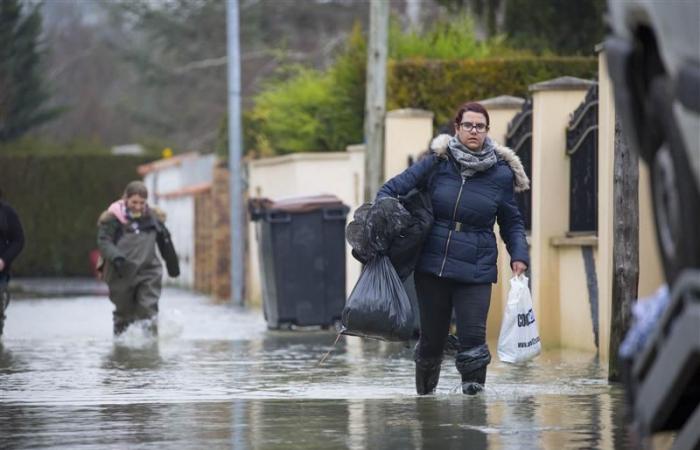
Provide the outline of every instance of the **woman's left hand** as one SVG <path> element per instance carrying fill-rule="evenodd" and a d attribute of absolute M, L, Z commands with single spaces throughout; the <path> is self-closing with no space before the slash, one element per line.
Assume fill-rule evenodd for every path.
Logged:
<path fill-rule="evenodd" d="M 512 261 L 511 266 L 512 270 L 515 276 L 520 276 L 518 275 L 524 274 L 527 269 L 527 265 L 524 263 L 520 261 Z"/>

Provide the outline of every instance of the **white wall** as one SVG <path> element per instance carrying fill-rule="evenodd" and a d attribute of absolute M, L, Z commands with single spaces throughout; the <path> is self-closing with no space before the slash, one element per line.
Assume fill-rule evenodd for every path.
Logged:
<path fill-rule="evenodd" d="M 213 170 L 216 160 L 215 154 L 200 155 L 196 152 L 158 161 L 145 166 L 150 168 L 144 176 L 144 181 L 149 191 L 149 202 L 164 210 L 167 215 L 166 225 L 172 234 L 173 241 L 178 255 L 181 273 L 178 278 L 173 279 L 164 274 L 166 283 L 187 288 L 193 288 L 194 282 L 195 243 L 194 238 L 194 197 L 191 192 L 187 192 L 187 188 L 213 181 Z"/>
<path fill-rule="evenodd" d="M 364 155 L 364 146 L 350 146 L 346 152 L 322 153 L 302 153 L 250 161 L 248 165 L 249 197 L 264 197 L 274 200 L 311 195 L 330 194 L 337 196 L 343 203 L 351 208 L 346 221 L 352 220 L 352 213 L 362 203 Z M 254 300 L 261 300 L 261 295 L 257 227 L 255 223 L 251 223 L 249 229 L 249 263 L 248 296 Z M 361 266 L 350 254 L 350 247 L 346 244 L 346 290 L 348 294 L 359 276 Z"/>
<path fill-rule="evenodd" d="M 180 276 L 177 278 L 169 278 L 166 271 L 164 269 L 164 281 L 170 284 L 188 288 L 194 287 L 194 263 L 195 259 L 194 248 L 194 197 L 190 195 L 170 198 L 160 198 L 159 207 L 163 209 L 167 214 L 166 225 L 171 233 L 174 245 L 179 258 L 180 270 Z"/>

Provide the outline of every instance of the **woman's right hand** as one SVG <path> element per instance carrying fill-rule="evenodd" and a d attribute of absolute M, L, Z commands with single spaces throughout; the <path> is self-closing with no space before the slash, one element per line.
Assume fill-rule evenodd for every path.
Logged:
<path fill-rule="evenodd" d="M 521 261 L 513 261 L 511 265 L 512 270 L 515 276 L 518 276 L 525 273 L 527 269 L 527 265 Z"/>

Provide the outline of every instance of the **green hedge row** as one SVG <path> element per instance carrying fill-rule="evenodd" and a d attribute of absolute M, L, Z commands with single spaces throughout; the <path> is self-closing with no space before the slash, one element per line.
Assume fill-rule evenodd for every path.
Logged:
<path fill-rule="evenodd" d="M 96 225 L 99 214 L 113 201 L 120 197 L 127 182 L 139 178 L 136 170 L 138 165 L 148 162 L 153 158 L 126 156 L 97 155 L 62 156 L 57 155 L 0 155 L 0 188 L 4 193 L 4 199 L 16 209 L 23 224 L 26 237 L 25 249 L 13 265 L 13 276 L 91 276 L 89 252 L 96 247 Z"/>
<path fill-rule="evenodd" d="M 496 59 L 478 60 L 470 59 L 451 61 L 415 60 L 391 62 L 388 71 L 389 82 L 388 89 L 387 110 L 402 108 L 418 108 L 432 111 L 435 115 L 435 125 L 440 126 L 451 122 L 452 117 L 458 106 L 469 100 L 479 100 L 501 95 L 528 97 L 528 85 L 563 76 L 571 76 L 588 79 L 597 78 L 597 59 L 590 57 L 542 57 L 537 58 Z"/>

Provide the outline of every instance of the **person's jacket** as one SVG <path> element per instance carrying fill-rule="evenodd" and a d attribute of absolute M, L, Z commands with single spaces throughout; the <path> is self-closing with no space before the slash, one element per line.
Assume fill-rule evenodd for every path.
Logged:
<path fill-rule="evenodd" d="M 162 257 L 165 261 L 170 277 L 179 277 L 179 261 L 168 230 L 165 225 L 165 212 L 155 207 L 150 207 L 139 219 L 129 219 L 126 223 L 122 223 L 112 212 L 108 211 L 103 212 L 98 221 L 98 230 L 97 243 L 103 260 L 108 264 L 121 257 L 130 260 L 129 255 L 125 253 L 125 248 L 118 243 L 126 233 L 130 233 L 132 224 L 136 224 L 139 233 L 153 233 L 155 237 L 153 242 L 157 245 Z M 137 259 L 144 258 L 145 253 L 137 252 L 131 254 L 138 254 Z"/>
<path fill-rule="evenodd" d="M 437 166 L 428 178 L 427 189 L 431 197 L 434 219 L 433 225 L 425 241 L 416 267 L 417 271 L 424 272 L 466 283 L 493 283 L 497 281 L 497 244 L 493 229 L 496 220 L 512 261 L 521 261 L 529 266 L 528 246 L 525 235 L 524 223 L 514 197 L 514 192 L 529 189 L 529 182 L 519 159 L 512 150 L 496 144 L 497 164 L 468 178 L 462 178 L 460 166 L 447 149 L 448 135 L 440 135 L 431 143 L 432 155 L 421 160 L 387 182 L 380 188 L 377 197 L 405 195 L 425 178 L 437 159 Z"/>
<path fill-rule="evenodd" d="M 9 274 L 12 262 L 19 254 L 22 250 L 25 242 L 23 229 L 21 223 L 17 214 L 13 208 L 0 200 L 0 258 L 5 262 L 5 267 L 1 273 Z"/>

